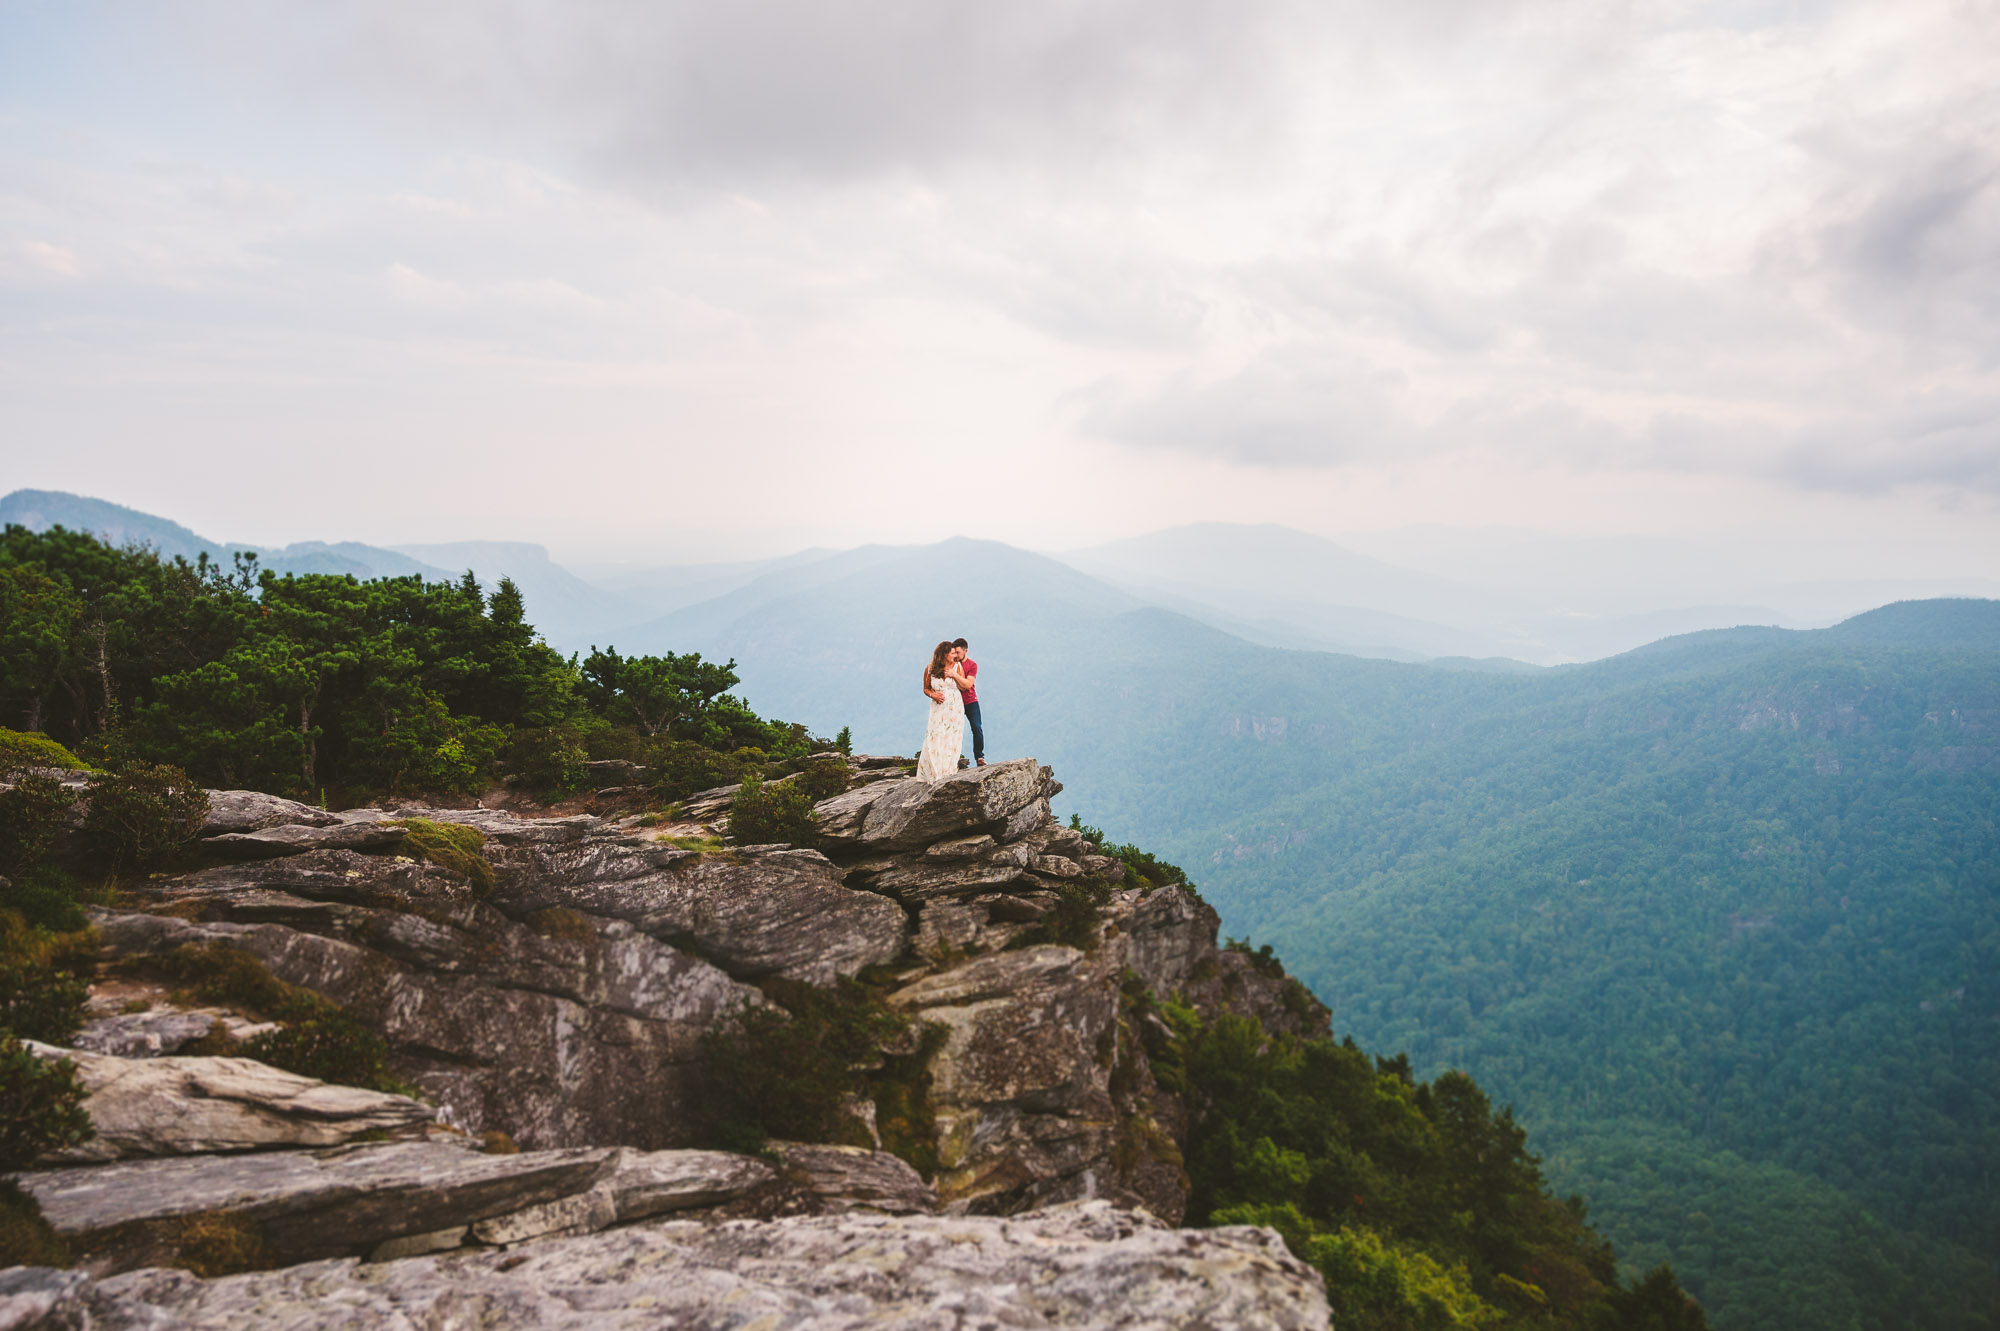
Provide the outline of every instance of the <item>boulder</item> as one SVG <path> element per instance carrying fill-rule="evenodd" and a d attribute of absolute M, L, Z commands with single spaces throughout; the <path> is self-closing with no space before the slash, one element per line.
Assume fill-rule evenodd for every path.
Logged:
<path fill-rule="evenodd" d="M 418 1087 L 452 1122 L 472 1131 L 503 1129 L 527 1148 L 612 1142 L 656 1149 L 687 1144 L 702 1034 L 764 997 L 701 959 L 647 936 L 626 922 L 561 911 L 536 912 L 524 924 L 465 896 L 462 884 L 430 894 L 428 876 L 404 880 L 413 898 L 405 909 L 345 906 L 350 918 L 325 934 L 289 924 L 208 922 L 103 911 L 94 916 L 101 940 L 112 956 L 167 952 L 186 943 L 219 943 L 257 956 L 279 978 L 326 995 L 383 1036 L 390 1046 L 392 1071 Z M 321 868 L 314 872 L 335 891 L 346 879 Z M 226 895 L 211 902 L 226 914 Z"/>
<path fill-rule="evenodd" d="M 941 1200 L 950 1206 L 1000 1213 L 1110 1191 L 1109 1163 L 1117 1141 L 1119 1115 L 1109 1091 L 1110 1062 L 1103 1053 L 1115 1040 L 1120 1004 L 1114 948 L 1089 956 L 1071 948 L 1045 945 L 985 956 L 911 984 L 890 995 L 892 1005 L 948 1030 L 948 1038 L 932 1064 L 932 1093 L 942 1169 L 936 1181 Z"/>
<path fill-rule="evenodd" d="M 1322 1282 L 1272 1231 L 1248 1226 L 1183 1232 L 1098 1202 L 1005 1219 L 857 1214 L 787 1218 L 768 1223 L 708 1225 L 682 1221 L 541 1242 L 519 1250 L 418 1257 L 377 1265 L 334 1260 L 207 1281 L 180 1271 L 147 1270 L 96 1280 L 39 1268 L 11 1275 L 0 1286 L 0 1307 L 32 1308 L 50 1324 L 120 1331 L 182 1326 L 308 1331 L 333 1321 L 356 1331 L 424 1326 L 593 1331 L 607 1326 L 782 1327 L 790 1331 L 848 1331 L 859 1326 L 1147 1329 L 1209 1327 L 1246 1331 L 1323 1331 L 1330 1319 Z"/>
<path fill-rule="evenodd" d="M 209 809 L 201 830 L 202 836 L 251 832 L 279 826 L 325 827 L 342 823 L 342 815 L 299 802 L 255 791 L 237 790 L 209 790 Z"/>
<path fill-rule="evenodd" d="M 938 1193 L 906 1162 L 892 1154 L 848 1146 L 778 1142 L 770 1144 L 782 1161 L 786 1172 L 801 1182 L 829 1214 L 865 1210 L 889 1214 L 931 1213 L 938 1209 Z"/>
<path fill-rule="evenodd" d="M 210 837 L 203 842 L 203 849 L 216 856 L 240 860 L 280 858 L 321 850 L 379 851 L 393 848 L 408 837 L 408 828 L 384 823 L 357 822 L 327 826 L 280 825 L 243 833 L 227 833 Z"/>
<path fill-rule="evenodd" d="M 590 1190 L 611 1169 L 615 1152 L 604 1148 L 486 1156 L 457 1145 L 428 1141 L 361 1145 L 322 1151 L 274 1151 L 225 1156 L 182 1156 L 21 1174 L 15 1181 L 37 1201 L 46 1219 L 82 1258 L 81 1265 L 99 1274 L 174 1260 L 179 1224 L 190 1217 L 221 1212 L 254 1231 L 273 1260 L 287 1263 L 367 1253 L 386 1240 L 461 1227 Z"/>
<path fill-rule="evenodd" d="M 1031 758 L 964 770 L 934 783 L 913 778 L 872 783 L 817 804 L 821 837 L 838 850 L 854 853 L 876 853 L 918 849 L 938 841 L 1003 830 L 1012 816 L 1046 798 L 1056 787 L 1048 771 Z"/>
<path fill-rule="evenodd" d="M 26 1042 L 40 1058 L 70 1058 L 88 1095 L 84 1105 L 96 1134 L 92 1139 L 61 1154 L 60 1160 L 85 1161 L 252 1150 L 274 1147 L 327 1147 L 351 1141 L 362 1135 L 413 1127 L 432 1121 L 433 1110 L 407 1097 L 321 1082 L 241 1057 L 167 1057 L 132 1059 Z"/>
<path fill-rule="evenodd" d="M 146 1058 L 175 1053 L 186 1045 L 210 1035 L 216 1021 L 227 1016 L 218 1009 L 191 1010 L 168 1006 L 142 1012 L 101 1017 L 88 1021 L 71 1041 L 75 1049 L 124 1058 Z M 228 1026 L 230 1037 L 242 1040 L 271 1027 L 238 1020 Z"/>
<path fill-rule="evenodd" d="M 594 876 L 580 882 L 570 873 L 509 874 L 494 902 L 512 915 L 556 905 L 629 922 L 648 935 L 684 947 L 743 980 L 775 976 L 826 985 L 870 965 L 892 961 L 904 950 L 908 921 L 900 907 L 879 895 L 847 888 L 833 865 L 817 851 L 762 846 L 706 855 L 681 852 L 649 857 L 644 869 L 629 876 Z"/>

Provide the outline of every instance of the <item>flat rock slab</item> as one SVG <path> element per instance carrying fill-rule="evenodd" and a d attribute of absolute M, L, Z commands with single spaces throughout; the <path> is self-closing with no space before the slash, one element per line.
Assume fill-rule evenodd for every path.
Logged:
<path fill-rule="evenodd" d="M 66 1058 L 74 1063 L 88 1095 L 84 1105 L 97 1135 L 62 1154 L 64 1161 L 97 1161 L 290 1147 L 324 1148 L 343 1144 L 362 1135 L 416 1127 L 432 1120 L 435 1111 L 408 1097 L 323 1082 L 241 1057 L 163 1057 L 131 1059 L 28 1042 L 28 1048 L 44 1059 Z"/>
<path fill-rule="evenodd" d="M 1061 789 L 1048 770 L 1030 758 L 961 771 L 936 783 L 910 779 L 876 782 L 816 804 L 822 839 L 844 851 L 866 853 L 914 850 L 936 842 L 983 832 L 1003 832 L 1010 818 Z"/>
<path fill-rule="evenodd" d="M 325 826 L 280 825 L 249 832 L 223 834 L 207 838 L 201 845 L 204 850 L 213 855 L 242 860 L 281 858 L 321 850 L 378 851 L 393 848 L 408 837 L 408 829 L 402 826 L 357 822 Z"/>
<path fill-rule="evenodd" d="M 296 801 L 255 791 L 239 790 L 210 790 L 209 794 L 210 806 L 201 831 L 202 836 L 242 833 L 289 825 L 312 827 L 336 825 L 343 821 L 341 815 Z"/>
<path fill-rule="evenodd" d="M 37 1301 L 51 1323 L 117 1331 L 177 1327 L 238 1331 L 248 1326 L 285 1331 L 462 1326 L 488 1328 L 763 1328 L 805 1331 L 935 1327 L 1096 1328 L 1131 1331 L 1202 1327 L 1250 1331 L 1324 1331 L 1330 1318 L 1321 1280 L 1268 1230 L 1242 1227 L 1197 1231 L 1168 1230 L 1146 1216 L 1094 1202 L 1005 1219 L 853 1215 L 707 1224 L 676 1222 L 549 1241 L 516 1252 L 417 1257 L 374 1265 L 341 1260 L 206 1281 L 180 1271 L 148 1270 L 92 1281 L 61 1271 L 31 1270 L 6 1277 L 0 1300 Z"/>
<path fill-rule="evenodd" d="M 828 1213 L 868 1210 L 888 1214 L 924 1214 L 938 1210 L 937 1192 L 906 1162 L 893 1154 L 848 1146 L 779 1142 L 771 1144 L 789 1173 L 802 1180 Z"/>
<path fill-rule="evenodd" d="M 643 852 L 629 857 L 629 863 L 645 872 L 614 878 L 615 864 L 593 865 L 607 876 L 508 875 L 494 901 L 515 916 L 557 906 L 629 922 L 648 935 L 690 950 L 742 980 L 776 976 L 825 985 L 872 964 L 892 962 L 904 949 L 908 920 L 900 907 L 882 895 L 846 888 L 837 869 L 818 851 L 764 847 L 705 854 Z"/>
<path fill-rule="evenodd" d="M 513 1155 L 483 1155 L 453 1144 L 429 1141 L 362 1145 L 323 1151 L 277 1151 L 225 1156 L 188 1156 L 35 1172 L 17 1176 L 17 1183 L 35 1198 L 52 1227 L 89 1255 L 86 1263 L 98 1271 L 122 1270 L 163 1260 L 157 1223 L 209 1212 L 226 1212 L 256 1226 L 271 1254 L 282 1262 L 365 1254 L 384 1240 L 467 1225 L 587 1191 L 613 1169 L 614 1149 L 565 1150 Z"/>

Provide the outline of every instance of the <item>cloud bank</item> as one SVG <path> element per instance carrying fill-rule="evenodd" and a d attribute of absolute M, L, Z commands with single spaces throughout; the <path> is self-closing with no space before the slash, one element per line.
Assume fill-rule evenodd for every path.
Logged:
<path fill-rule="evenodd" d="M 1751 512 L 1787 495 L 1977 518 L 2000 504 L 2000 88 L 2000 7 L 1958 3 L 1288 3 L 1284 0 L 818 4 L 360 3 L 338 6 L 17 9 L 0 118 L 0 343 L 11 433 L 112 457 L 140 431 L 242 449 L 261 439 L 469 484 L 577 448 L 617 468 L 711 485 L 747 472 L 764 478 L 775 525 L 802 525 L 830 499 L 872 536 L 923 500 L 921 458 L 978 457 L 998 504 L 1038 515 L 1016 539 L 1064 528 L 1087 510 L 1025 480 L 1064 465 L 1097 480 L 1143 470 L 1168 518 L 1269 516 L 1310 526 L 1304 507 L 1252 512 L 1279 473 L 1302 507 L 1392 471 L 1478 476 L 1497 503 L 1553 474 L 1577 486 L 1689 477 Z M 495 481 L 481 502 L 523 520 L 537 508 Z M 604 523 L 640 522 L 638 499 L 597 495 Z M 583 502 L 558 480 L 538 494 L 544 507 Z"/>

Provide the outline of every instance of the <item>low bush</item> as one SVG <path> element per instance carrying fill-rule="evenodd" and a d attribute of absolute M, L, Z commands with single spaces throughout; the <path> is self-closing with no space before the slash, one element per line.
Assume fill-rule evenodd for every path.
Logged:
<path fill-rule="evenodd" d="M 67 1044 L 83 1023 L 83 1008 L 89 992 L 87 983 L 68 970 L 22 960 L 0 959 L 0 1029 L 21 1037 L 52 1044 Z"/>
<path fill-rule="evenodd" d="M 386 1072 L 387 1044 L 381 1037 L 332 1003 L 319 998 L 317 1010 L 294 1016 L 277 1030 L 258 1035 L 241 1045 L 242 1055 L 300 1075 L 333 1083 L 401 1093 L 408 1088 Z"/>
<path fill-rule="evenodd" d="M 813 798 L 797 779 L 770 786 L 755 778 L 746 778 L 732 801 L 728 833 L 729 840 L 736 845 L 762 845 L 780 843 L 811 847 L 817 840 L 817 818 L 813 808 Z"/>
<path fill-rule="evenodd" d="M 1142 888 L 1148 892 L 1169 886 L 1178 886 L 1199 901 L 1200 894 L 1183 869 L 1129 843 L 1111 843 L 1101 829 L 1083 823 L 1079 815 L 1072 814 L 1070 828 L 1098 846 L 1098 852 L 1117 859 L 1125 869 L 1124 886 Z"/>
<path fill-rule="evenodd" d="M 689 741 L 663 740 L 654 747 L 650 764 L 654 771 L 656 797 L 663 802 L 676 801 L 694 793 L 740 781 L 746 765 L 741 758 L 713 750 Z"/>
<path fill-rule="evenodd" d="M 28 1266 L 61 1267 L 69 1265 L 71 1258 L 67 1247 L 42 1215 L 37 1202 L 10 1180 L 0 1180 L 0 1268 Z"/>
<path fill-rule="evenodd" d="M 1286 977 L 1286 971 L 1281 960 L 1276 956 L 1272 945 L 1267 943 L 1253 950 L 1249 940 L 1230 938 L 1225 943 L 1226 950 L 1242 955 L 1257 973 L 1269 979 L 1282 979 Z"/>
<path fill-rule="evenodd" d="M 53 768 L 74 771 L 88 771 L 90 766 L 61 744 L 38 732 L 22 732 L 0 727 L 0 774 L 26 768 Z"/>
<path fill-rule="evenodd" d="M 850 772 L 845 762 L 836 758 L 816 758 L 805 761 L 797 783 L 815 803 L 845 793 L 849 786 Z"/>
<path fill-rule="evenodd" d="M 116 773 L 96 775 L 90 781 L 90 806 L 82 829 L 87 848 L 113 871 L 148 871 L 168 867 L 185 859 L 210 809 L 207 792 L 178 767 L 133 760 Z"/>
<path fill-rule="evenodd" d="M 1015 938 L 1009 946 L 1015 948 L 1046 944 L 1056 944 L 1093 952 L 1098 944 L 1103 907 L 1110 901 L 1112 886 L 1102 878 L 1086 877 L 1060 883 L 1056 889 L 1058 899 L 1048 915 L 1033 927 Z"/>
<path fill-rule="evenodd" d="M 401 845 L 417 857 L 466 877 L 480 896 L 489 893 L 495 885 L 494 869 L 484 854 L 485 835 L 476 828 L 462 824 L 441 822 L 420 818 L 393 819 L 393 825 L 409 828 L 409 835 Z"/>
<path fill-rule="evenodd" d="M 27 1169 L 43 1155 L 81 1143 L 93 1135 L 92 1125 L 82 1105 L 86 1094 L 69 1059 L 45 1060 L 28 1051 L 19 1038 L 0 1032 L 0 1174 Z"/>
<path fill-rule="evenodd" d="M 855 980 L 842 980 L 830 988 L 774 979 L 763 986 L 774 1005 L 745 1009 L 734 1021 L 703 1035 L 701 1130 L 704 1143 L 722 1149 L 755 1152 L 771 1138 L 865 1146 L 873 1145 L 862 1123 L 847 1108 L 855 1097 L 876 1102 L 879 1123 L 886 1109 L 894 1125 L 883 1143 L 917 1167 L 935 1170 L 934 1141 L 926 1068 L 935 1049 L 905 1016 L 889 1008 L 877 993 Z M 915 1052 L 884 1057 L 884 1048 L 903 1048 Z"/>
<path fill-rule="evenodd" d="M 405 1095 L 412 1089 L 388 1072 L 386 1041 L 325 997 L 276 978 L 257 957 L 219 943 L 187 944 L 160 957 L 146 959 L 142 965 L 184 986 L 175 996 L 178 1001 L 225 1006 L 256 1018 L 281 1023 L 281 1030 L 261 1034 L 244 1043 L 237 1052 L 275 1067 L 330 1082 Z"/>
<path fill-rule="evenodd" d="M 12 876 L 29 872 L 43 865 L 72 827 L 72 813 L 78 795 L 50 776 L 28 773 L 14 776 L 12 788 L 0 793 L 0 874 Z"/>
<path fill-rule="evenodd" d="M 569 726 L 523 728 L 515 730 L 509 738 L 506 754 L 508 768 L 525 780 L 534 791 L 544 796 L 558 797 L 572 793 L 582 785 L 587 775 L 588 752 L 578 731 Z"/>
<path fill-rule="evenodd" d="M 196 1276 L 208 1279 L 270 1268 L 278 1264 L 271 1255 L 255 1222 L 239 1214 L 226 1211 L 209 1211 L 181 1217 L 175 1223 L 172 1244 L 179 1265 Z"/>
<path fill-rule="evenodd" d="M 89 932 L 53 933 L 32 927 L 18 913 L 0 910 L 0 1031 L 52 1044 L 66 1044 L 82 1024 L 88 988 L 85 978 L 91 968 L 95 939 Z"/>
<path fill-rule="evenodd" d="M 29 924 L 54 933 L 67 933 L 83 929 L 89 921 L 81 903 L 82 890 L 76 878 L 67 869 L 45 862 L 0 878 L 0 910 L 16 913 Z"/>

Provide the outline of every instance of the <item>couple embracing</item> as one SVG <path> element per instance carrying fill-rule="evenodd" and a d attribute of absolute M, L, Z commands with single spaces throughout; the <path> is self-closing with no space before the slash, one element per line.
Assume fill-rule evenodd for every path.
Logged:
<path fill-rule="evenodd" d="M 968 658 L 968 642 L 964 638 L 938 643 L 923 675 L 923 690 L 931 700 L 925 739 L 916 770 L 918 779 L 939 781 L 959 770 L 963 731 L 969 723 L 972 732 L 974 759 L 978 766 L 985 766 L 983 730 L 976 688 L 977 663 Z"/>

